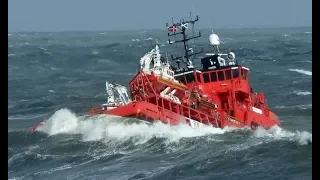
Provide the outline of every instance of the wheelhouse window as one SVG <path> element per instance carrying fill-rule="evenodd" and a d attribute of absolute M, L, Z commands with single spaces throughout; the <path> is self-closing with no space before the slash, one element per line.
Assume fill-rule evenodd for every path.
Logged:
<path fill-rule="evenodd" d="M 242 79 L 246 80 L 248 75 L 248 70 L 244 69 L 241 69 L 242 73 L 241 74 Z"/>
<path fill-rule="evenodd" d="M 185 76 L 187 83 L 190 83 L 195 81 L 195 78 L 193 72 L 191 73 L 185 75 Z"/>
<path fill-rule="evenodd" d="M 210 78 L 208 73 L 203 73 L 204 84 L 205 83 L 210 83 Z"/>
<path fill-rule="evenodd" d="M 231 75 L 231 70 L 226 70 L 225 73 L 225 78 L 226 80 L 230 80 L 232 76 Z"/>
<path fill-rule="evenodd" d="M 201 74 L 197 72 L 196 71 L 197 80 L 200 84 L 202 82 L 201 79 Z"/>
<path fill-rule="evenodd" d="M 218 71 L 218 80 L 220 81 L 224 81 L 224 71 Z"/>
<path fill-rule="evenodd" d="M 185 80 L 184 75 L 179 75 L 181 76 L 175 76 L 175 78 L 176 80 L 185 84 Z"/>
<path fill-rule="evenodd" d="M 238 68 L 236 69 L 232 69 L 232 74 L 233 78 L 238 78 L 239 76 L 239 69 Z"/>
<path fill-rule="evenodd" d="M 210 73 L 211 81 L 212 82 L 216 82 L 217 80 L 217 75 L 215 71 Z"/>

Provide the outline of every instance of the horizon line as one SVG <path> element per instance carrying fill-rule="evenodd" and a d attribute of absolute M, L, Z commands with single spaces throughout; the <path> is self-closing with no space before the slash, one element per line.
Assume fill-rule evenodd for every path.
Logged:
<path fill-rule="evenodd" d="M 108 31 L 112 32 L 116 31 L 120 32 L 137 31 L 159 31 L 166 30 L 166 28 L 146 28 L 144 29 L 106 29 L 88 30 L 55 30 L 51 31 L 45 30 L 28 30 L 10 31 L 8 29 L 8 33 L 56 33 L 75 32 L 104 32 Z M 275 29 L 294 28 L 312 28 L 312 25 L 308 25 L 310 26 L 304 25 L 306 26 L 284 26 L 274 27 L 270 26 L 262 27 L 227 27 L 213 28 L 216 30 L 238 29 Z M 197 28 L 200 30 L 204 30 L 211 29 L 211 27 L 206 27 L 202 28 Z"/>

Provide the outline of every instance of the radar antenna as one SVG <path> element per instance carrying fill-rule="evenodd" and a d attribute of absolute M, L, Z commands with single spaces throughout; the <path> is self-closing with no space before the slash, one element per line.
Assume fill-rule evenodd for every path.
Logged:
<path fill-rule="evenodd" d="M 187 43 L 189 40 L 201 37 L 201 32 L 196 36 L 188 37 L 186 33 L 189 24 L 192 24 L 192 27 L 199 19 L 197 15 L 196 18 L 192 20 L 186 21 L 183 19 L 178 23 L 174 23 L 173 18 L 172 19 L 172 24 L 170 27 L 167 22 L 166 25 L 169 31 L 168 36 L 175 36 L 180 34 L 184 37 L 181 40 L 171 41 L 169 38 L 168 43 L 171 44 L 183 42 L 184 46 L 184 50 L 185 52 L 184 56 L 179 56 L 173 57 L 175 56 L 171 55 L 171 59 L 174 61 L 175 59 L 179 69 L 180 60 L 181 60 L 187 65 L 188 69 L 194 69 L 192 61 L 190 59 L 191 56 L 194 56 L 203 53 L 203 48 L 201 48 L 201 51 L 197 52 L 193 52 L 193 49 L 189 47 Z"/>

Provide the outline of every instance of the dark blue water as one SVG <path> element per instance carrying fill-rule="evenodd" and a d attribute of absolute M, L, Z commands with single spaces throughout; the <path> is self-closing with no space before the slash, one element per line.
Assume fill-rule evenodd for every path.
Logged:
<path fill-rule="evenodd" d="M 16 33 L 8 34 L 8 145 L 8 179 L 69 179 L 112 179 L 116 180 L 129 179 L 243 179 L 247 180 L 266 179 L 311 179 L 312 169 L 312 39 L 311 28 L 285 28 L 283 29 L 251 29 L 221 30 L 217 32 L 223 42 L 222 50 L 232 49 L 239 62 L 250 68 L 250 81 L 254 91 L 264 91 L 271 109 L 280 117 L 282 128 L 276 127 L 268 131 L 259 129 L 255 132 L 245 129 L 222 129 L 206 128 L 192 129 L 186 126 L 171 127 L 161 124 L 147 125 L 131 121 L 127 119 L 103 116 L 99 117 L 88 117 L 87 113 L 90 108 L 106 102 L 104 81 L 114 81 L 126 85 L 136 72 L 140 58 L 148 50 L 150 42 L 144 39 L 151 38 L 161 44 L 161 53 L 179 52 L 182 48 L 166 44 L 167 39 L 165 31 L 141 32 L 88 32 L 66 33 Z M 208 41 L 209 31 L 203 31 L 203 36 L 195 42 L 198 47 L 204 47 L 206 52 L 210 52 Z M 27 128 L 47 119 L 48 123 L 42 132 L 29 132 Z M 199 63 L 199 58 L 194 60 Z"/>

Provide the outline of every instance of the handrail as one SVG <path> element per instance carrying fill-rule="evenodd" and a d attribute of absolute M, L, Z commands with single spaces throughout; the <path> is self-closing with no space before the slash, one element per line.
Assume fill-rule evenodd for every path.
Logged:
<path fill-rule="evenodd" d="M 179 112 L 176 112 L 179 114 L 184 116 L 188 116 L 188 118 L 192 119 L 191 117 L 192 112 L 193 112 L 199 115 L 199 119 L 198 120 L 196 119 L 194 120 L 201 122 L 201 124 L 205 118 L 208 123 L 214 123 L 218 128 L 219 126 L 218 122 L 220 122 L 220 124 L 222 124 L 222 120 L 204 112 L 197 110 L 185 105 L 181 104 L 179 104 L 169 99 L 167 99 L 161 96 L 157 93 L 156 92 L 150 81 L 142 71 L 141 71 L 130 81 L 130 85 L 133 83 L 139 83 L 140 81 L 141 79 L 144 92 L 145 90 L 145 88 L 148 87 L 147 89 L 151 88 L 152 93 L 156 96 L 150 97 L 145 97 L 145 101 L 150 103 L 149 99 L 154 97 L 158 100 L 156 100 L 156 104 L 159 108 L 158 99 L 160 98 L 162 99 L 161 108 L 164 109 L 171 111 L 172 111 L 173 106 L 178 106 L 179 108 Z M 168 102 L 169 102 L 169 106 L 164 106 L 164 100 Z M 216 121 L 212 121 L 212 120 L 214 120 Z"/>
<path fill-rule="evenodd" d="M 173 104 L 178 105 L 180 110 L 183 110 L 183 108 L 188 109 L 188 110 L 193 111 L 199 114 L 200 115 L 206 116 L 216 120 L 216 121 L 220 121 L 218 122 L 222 123 L 222 120 L 213 116 L 197 110 L 189 107 L 182 104 L 178 104 L 178 103 L 171 101 L 173 100 L 166 99 L 156 94 L 156 96 L 154 97 L 164 99 L 170 103 Z M 167 110 L 172 111 L 172 110 L 165 107 L 163 103 L 162 104 L 162 108 Z M 179 114 L 185 116 L 183 113 L 184 112 L 179 112 Z M 203 117 L 200 117 L 200 122 L 202 122 Z M 188 118 L 191 118 L 191 112 L 190 113 L 190 114 Z M 169 104 L 169 108 L 170 108 L 171 105 L 171 108 L 172 108 L 172 105 Z M 219 126 L 217 123 L 216 126 Z M 198 121 L 197 119 L 196 121 Z"/>
<path fill-rule="evenodd" d="M 136 81 L 136 77 L 141 74 L 142 71 L 141 70 L 134 76 L 135 77 L 131 79 L 129 83 L 130 85 L 135 79 Z"/>

